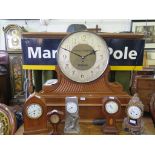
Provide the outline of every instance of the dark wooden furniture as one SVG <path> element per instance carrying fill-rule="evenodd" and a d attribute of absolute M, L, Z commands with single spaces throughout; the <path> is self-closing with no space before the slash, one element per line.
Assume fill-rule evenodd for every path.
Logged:
<path fill-rule="evenodd" d="M 150 112 L 150 107 L 149 107 L 152 95 L 153 95 L 154 92 L 155 94 L 155 78 L 151 77 L 153 78 L 142 77 L 138 77 L 137 79 L 137 83 L 136 88 L 138 94 L 141 100 L 144 105 L 144 111 L 149 112 Z"/>
<path fill-rule="evenodd" d="M 137 92 L 137 79 L 141 77 L 142 78 L 153 78 L 154 74 L 154 69 L 148 68 L 144 68 L 142 69 L 144 70 L 140 71 L 131 72 L 131 78 L 132 76 L 130 91 L 132 96 L 133 95 Z"/>
<path fill-rule="evenodd" d="M 10 81 L 11 89 L 9 87 L 9 91 L 10 89 L 12 95 L 11 100 L 12 98 L 11 102 L 12 104 L 16 104 L 23 103 L 24 101 L 24 88 L 23 90 L 24 84 L 24 73 L 22 69 L 22 57 L 21 40 L 21 34 L 22 32 L 26 32 L 26 30 L 22 27 L 18 25 L 12 24 L 10 24 L 5 27 L 3 27 L 4 35 L 5 39 L 6 51 L 9 55 L 10 71 L 9 75 L 10 77 Z"/>
<path fill-rule="evenodd" d="M 10 83 L 10 79 L 9 75 L 10 77 L 9 70 L 9 63 L 8 54 L 4 51 L 0 51 L 0 102 L 2 103 L 9 104 L 9 100 L 11 99 L 11 93 L 10 89 L 11 91 Z"/>
<path fill-rule="evenodd" d="M 155 128 L 155 93 L 153 93 L 151 97 L 150 104 L 150 111 L 154 125 Z"/>

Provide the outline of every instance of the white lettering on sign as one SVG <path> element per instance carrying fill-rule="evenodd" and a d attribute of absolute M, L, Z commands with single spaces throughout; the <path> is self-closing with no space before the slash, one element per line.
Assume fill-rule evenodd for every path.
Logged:
<path fill-rule="evenodd" d="M 36 47 L 36 48 L 35 52 L 32 47 L 28 47 L 28 58 L 41 58 L 41 48 L 40 47 Z"/>
<path fill-rule="evenodd" d="M 136 59 L 137 55 L 137 51 L 134 50 L 128 51 L 128 47 L 125 47 L 124 52 L 121 50 L 120 50 L 112 51 L 114 50 L 110 47 L 108 48 L 111 56 L 112 54 L 115 60 L 116 58 L 117 60 L 120 59 L 128 59 L 128 58 L 132 60 Z"/>
<path fill-rule="evenodd" d="M 51 51 L 47 49 L 43 50 L 42 51 L 41 47 L 37 47 L 36 46 L 35 51 L 33 47 L 28 47 L 28 58 L 51 58 L 55 59 L 56 57 L 57 50 L 51 50 Z M 113 55 L 114 59 L 118 60 L 121 59 L 129 59 L 133 60 L 136 59 L 137 55 L 137 51 L 133 50 L 129 51 L 127 46 L 126 48 L 125 46 L 124 51 L 120 50 L 115 50 L 115 51 L 110 47 L 108 47 L 110 54 L 111 55 Z"/>
<path fill-rule="evenodd" d="M 56 56 L 57 50 L 53 50 L 51 51 L 47 49 L 46 49 L 42 51 L 41 48 L 42 47 L 36 47 L 35 51 L 33 48 L 34 47 L 28 47 L 28 58 L 56 58 Z"/>

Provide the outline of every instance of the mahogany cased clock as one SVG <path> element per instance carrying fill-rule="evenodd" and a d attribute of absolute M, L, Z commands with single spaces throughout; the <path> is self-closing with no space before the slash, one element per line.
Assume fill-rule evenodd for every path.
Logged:
<path fill-rule="evenodd" d="M 38 93 L 34 92 L 35 93 L 31 94 L 24 105 L 24 134 L 31 134 L 43 132 L 47 132 L 47 108 L 44 100 Z"/>
<path fill-rule="evenodd" d="M 109 59 L 109 52 L 106 44 L 104 40 L 100 37 L 94 33 L 86 32 L 77 32 L 69 35 L 63 40 L 59 46 L 58 51 L 57 58 L 58 64 L 61 70 L 65 76 L 74 81 L 80 83 L 85 83 L 93 81 L 100 77 L 103 73 L 107 67 Z"/>
<path fill-rule="evenodd" d="M 60 134 L 58 130 L 59 124 L 61 123 L 61 119 L 62 115 L 63 115 L 65 114 L 61 111 L 59 111 L 55 109 L 47 113 L 47 116 L 49 121 L 52 126 L 52 131 L 48 134 L 53 135 L 59 135 Z"/>
<path fill-rule="evenodd" d="M 103 101 L 103 105 L 102 108 L 103 114 L 106 118 L 106 122 L 103 126 L 103 133 L 108 134 L 118 134 L 118 132 L 119 132 L 116 124 L 116 120 L 118 117 L 119 115 L 120 117 L 121 109 L 121 104 L 118 98 L 113 96 L 108 96 L 110 97 L 103 98 L 102 103 Z"/>

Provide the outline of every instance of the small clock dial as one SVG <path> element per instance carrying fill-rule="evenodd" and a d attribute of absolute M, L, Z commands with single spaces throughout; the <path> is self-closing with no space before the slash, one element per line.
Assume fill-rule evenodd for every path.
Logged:
<path fill-rule="evenodd" d="M 106 113 L 112 114 L 116 114 L 114 113 L 118 112 L 118 104 L 114 101 L 108 101 L 105 105 L 105 110 L 108 112 Z"/>
<path fill-rule="evenodd" d="M 59 115 L 58 114 L 54 114 L 50 116 L 50 119 L 51 123 L 55 124 L 59 123 L 60 119 Z"/>
<path fill-rule="evenodd" d="M 66 108 L 69 113 L 76 113 L 77 111 L 77 104 L 73 102 L 68 102 Z"/>
<path fill-rule="evenodd" d="M 11 128 L 9 119 L 5 112 L 0 110 L 0 135 L 4 135 L 2 134 L 6 135 L 10 134 L 9 131 L 10 133 L 10 128 Z"/>
<path fill-rule="evenodd" d="M 37 118 L 41 117 L 42 113 L 43 113 L 42 108 L 39 104 L 32 103 L 34 104 L 29 105 L 27 108 L 27 116 L 30 118 L 35 119 L 39 119 Z"/>
<path fill-rule="evenodd" d="M 128 116 L 133 119 L 139 119 L 141 116 L 142 112 L 140 108 L 136 106 L 130 106 L 127 111 L 128 111 Z"/>
<path fill-rule="evenodd" d="M 101 76 L 105 70 L 108 64 L 109 58 L 109 52 L 106 44 L 104 40 L 100 37 L 94 33 L 86 32 L 77 32 L 71 34 L 64 39 L 60 44 L 58 49 L 57 58 L 58 64 L 60 68 L 64 75 L 68 77 L 70 79 L 77 82 L 82 83 L 90 82 L 95 80 Z"/>

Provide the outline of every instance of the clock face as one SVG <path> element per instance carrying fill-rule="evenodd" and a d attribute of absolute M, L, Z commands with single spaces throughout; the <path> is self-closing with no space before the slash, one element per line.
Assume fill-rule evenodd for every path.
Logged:
<path fill-rule="evenodd" d="M 0 135 L 8 135 L 10 131 L 9 131 L 11 127 L 10 124 L 9 118 L 8 117 L 4 111 L 0 110 Z"/>
<path fill-rule="evenodd" d="M 105 105 L 105 111 L 106 109 L 107 113 L 112 114 L 114 114 L 118 112 L 118 104 L 114 101 L 108 101 Z"/>
<path fill-rule="evenodd" d="M 128 112 L 128 116 L 133 119 L 139 119 L 141 116 L 142 112 L 140 108 L 136 106 L 130 106 L 127 111 Z"/>
<path fill-rule="evenodd" d="M 86 32 L 77 32 L 71 34 L 64 39 L 59 46 L 57 56 L 57 60 L 60 68 L 64 75 L 68 77 L 70 79 L 77 82 L 82 83 L 90 82 L 95 80 L 101 76 L 105 70 L 108 64 L 109 58 L 109 52 L 106 44 L 104 40 L 100 37 L 94 33 Z"/>
<path fill-rule="evenodd" d="M 50 119 L 51 123 L 55 124 L 59 123 L 60 119 L 59 115 L 58 114 L 54 114 L 50 116 Z"/>
<path fill-rule="evenodd" d="M 40 116 L 41 118 L 41 116 L 43 112 L 42 107 L 38 104 L 34 103 L 30 105 L 29 105 L 26 110 L 28 110 L 26 112 L 28 117 L 34 119 L 38 119 Z"/>
<path fill-rule="evenodd" d="M 67 112 L 72 113 L 76 113 L 77 111 L 77 104 L 74 102 L 67 102 L 66 108 L 67 110 Z"/>

